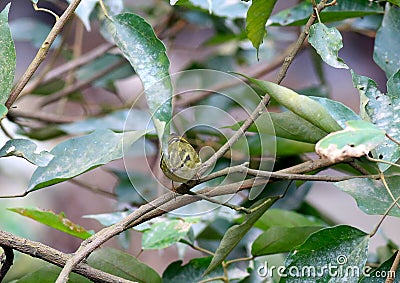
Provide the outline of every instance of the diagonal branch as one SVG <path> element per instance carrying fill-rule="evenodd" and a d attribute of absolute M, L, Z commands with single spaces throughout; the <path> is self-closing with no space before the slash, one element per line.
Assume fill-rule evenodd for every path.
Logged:
<path fill-rule="evenodd" d="M 15 250 L 33 257 L 38 258 L 55 265 L 62 267 L 71 256 L 72 255 L 65 254 L 44 244 L 19 237 L 10 233 L 0 230 L 0 246 L 6 251 Z M 123 283 L 131 283 L 133 282 L 91 267 L 83 262 L 75 266 L 73 271 L 86 277 L 95 282 L 110 283 L 118 282 Z"/>
<path fill-rule="evenodd" d="M 12 90 L 8 99 L 5 104 L 8 109 L 12 106 L 30 79 L 44 60 L 46 57 L 50 47 L 64 26 L 68 21 L 81 1 L 82 0 L 74 0 L 67 8 L 53 27 L 41 46 L 37 53 L 35 57 L 21 78 L 16 84 Z"/>

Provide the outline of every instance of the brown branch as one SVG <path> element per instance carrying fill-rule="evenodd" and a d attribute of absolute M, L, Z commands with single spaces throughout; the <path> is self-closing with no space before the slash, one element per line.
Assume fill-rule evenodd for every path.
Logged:
<path fill-rule="evenodd" d="M 105 43 L 90 51 L 84 54 L 80 57 L 70 61 L 55 68 L 48 72 L 43 78 L 39 77 L 33 78 L 26 86 L 20 95 L 21 96 L 31 93 L 34 89 L 38 87 L 38 85 L 46 83 L 70 71 L 86 64 L 90 62 L 103 55 L 113 47 L 113 45 L 109 43 Z"/>
<path fill-rule="evenodd" d="M 72 117 L 62 116 L 50 113 L 42 112 L 39 111 L 35 112 L 31 112 L 31 113 L 15 109 L 11 109 L 7 115 L 11 120 L 13 120 L 17 118 L 25 118 L 39 121 L 49 123 L 57 123 L 55 124 L 64 123 L 68 123 L 75 122 L 84 118 L 85 117 Z"/>
<path fill-rule="evenodd" d="M 13 234 L 0 230 L 0 244 L 3 248 L 15 250 L 33 257 L 38 258 L 55 265 L 61 267 L 63 267 L 65 263 L 72 255 L 65 254 L 57 250 L 38 242 L 33 241 L 13 235 Z M 89 279 L 95 282 L 112 283 L 118 282 L 125 283 L 132 283 L 132 281 L 127 280 L 114 275 L 109 274 L 100 270 L 93 268 L 88 265 L 84 263 L 79 263 L 74 269 L 73 271 L 84 276 Z"/>
<path fill-rule="evenodd" d="M 2 266 L 0 270 L 0 281 L 1 283 L 8 271 L 11 267 L 13 265 L 14 255 L 13 249 L 7 246 L 3 245 L 0 244 L 1 248 L 3 249 L 5 258 L 4 261 L 2 259 Z"/>
<path fill-rule="evenodd" d="M 67 8 L 53 27 L 41 46 L 32 62 L 31 63 L 21 78 L 13 88 L 8 99 L 5 104 L 5 105 L 9 110 L 13 104 L 16 100 L 30 79 L 43 61 L 46 57 L 50 47 L 64 26 L 68 21 L 81 1 L 82 0 L 74 0 Z"/>

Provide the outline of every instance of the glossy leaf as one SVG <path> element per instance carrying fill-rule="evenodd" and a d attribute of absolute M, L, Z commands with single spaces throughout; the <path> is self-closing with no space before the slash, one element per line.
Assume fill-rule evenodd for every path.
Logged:
<path fill-rule="evenodd" d="M 338 68 L 343 68 L 348 69 L 348 67 L 343 60 L 338 57 L 338 52 L 343 46 L 341 33 L 334 27 L 330 28 L 321 23 L 314 23 L 310 28 L 308 42 L 313 46 L 324 62 L 333 67 Z"/>
<path fill-rule="evenodd" d="M 258 125 L 253 125 L 247 130 L 250 132 L 258 132 L 271 135 L 275 135 L 278 137 L 302 142 L 311 143 L 315 143 L 326 135 L 328 133 L 322 130 L 290 111 L 284 111 L 286 112 L 276 113 L 272 112 L 263 114 L 260 116 L 265 116 L 271 119 L 273 124 L 273 128 L 268 125 L 261 123 Z M 234 130 L 238 130 L 243 123 L 243 121 L 229 127 Z"/>
<path fill-rule="evenodd" d="M 142 249 L 146 250 L 149 249 L 163 249 L 172 245 L 178 242 L 183 238 L 187 236 L 190 230 L 192 224 L 188 222 L 181 220 L 170 220 L 156 223 L 152 225 L 150 229 L 146 230 L 143 234 L 142 239 Z"/>
<path fill-rule="evenodd" d="M 81 2 L 75 11 L 76 16 L 77 15 L 84 25 L 87 31 L 91 31 L 90 20 L 90 15 L 94 9 L 99 0 L 86 0 Z M 68 0 L 69 3 L 73 2 L 71 1 L 73 0 Z"/>
<path fill-rule="evenodd" d="M 356 282 L 361 274 L 367 259 L 369 239 L 369 235 L 366 233 L 350 226 L 343 225 L 334 227 L 323 229 L 314 233 L 301 245 L 290 252 L 285 263 L 286 271 L 292 270 L 292 272 L 287 272 L 287 277 L 281 278 L 281 282 Z M 347 272 L 343 272 L 340 277 L 329 271 L 332 270 L 339 272 L 339 268 Z M 330 269 L 326 267 L 334 266 Z"/>
<path fill-rule="evenodd" d="M 115 249 L 109 248 L 102 248 L 97 250 L 88 258 L 87 262 L 90 266 L 131 281 L 143 283 L 161 283 L 161 279 L 157 272 L 147 265 L 143 263 L 133 256 L 124 252 Z"/>
<path fill-rule="evenodd" d="M 321 229 L 321 226 L 310 226 L 290 227 L 276 226 L 270 228 L 257 237 L 257 239 L 253 242 L 251 252 L 252 256 L 257 256 L 280 253 L 292 251 L 291 250 L 295 247 L 303 243 L 307 239 L 309 235 Z"/>
<path fill-rule="evenodd" d="M 360 114 L 363 119 L 370 121 L 383 130 L 385 130 L 387 134 L 396 140 L 400 140 L 400 112 L 398 108 L 400 101 L 400 70 L 388 80 L 387 85 L 388 93 L 385 95 L 379 91 L 375 82 L 367 77 L 359 76 L 352 72 L 353 80 L 353 85 L 357 88 L 360 95 Z M 400 149 L 398 145 L 387 138 L 383 143 L 376 148 L 372 153 L 373 157 L 379 159 L 391 162 L 396 162 L 400 157 Z M 390 166 L 386 164 L 378 164 L 381 171 L 385 171 Z"/>
<path fill-rule="evenodd" d="M 34 164 L 42 167 L 47 166 L 49 162 L 53 159 L 53 155 L 46 151 L 36 152 L 37 146 L 35 143 L 30 140 L 24 139 L 13 139 L 7 141 L 5 145 L 0 149 L 0 157 L 13 156 L 21 157 Z"/>
<path fill-rule="evenodd" d="M 11 3 L 9 3 L 3 10 L 0 14 L 0 73 L 0 113 L 0 117 L 4 116 L 5 109 L 4 105 L 8 98 L 11 89 L 13 84 L 14 77 L 16 65 L 16 55 L 15 48 L 8 23 L 8 14 Z"/>
<path fill-rule="evenodd" d="M 339 21 L 351 18 L 367 16 L 373 14 L 382 14 L 383 10 L 378 3 L 361 0 L 341 0 L 336 3 L 336 5 L 325 8 L 320 14 L 320 18 L 322 22 L 326 22 Z M 304 25 L 312 13 L 313 6 L 310 1 L 304 1 L 293 7 L 281 11 L 271 17 L 267 23 L 267 25 Z"/>
<path fill-rule="evenodd" d="M 393 272 L 391 272 L 391 268 L 394 262 L 396 256 L 395 252 L 392 257 L 391 257 L 383 263 L 380 266 L 369 273 L 367 275 L 363 276 L 359 283 L 378 283 L 385 282 L 382 280 L 386 280 L 386 279 L 390 272 L 394 277 L 392 282 L 400 282 L 400 267 L 398 266 L 396 270 Z"/>
<path fill-rule="evenodd" d="M 8 208 L 8 210 L 15 212 L 23 216 L 28 217 L 43 224 L 73 236 L 81 239 L 85 239 L 89 238 L 92 234 L 81 226 L 74 223 L 70 220 L 66 218 L 64 213 L 57 214 L 52 211 L 45 211 L 40 209 L 32 208 Z"/>
<path fill-rule="evenodd" d="M 300 154 L 310 152 L 314 152 L 315 144 L 303 142 L 287 139 L 277 137 L 276 140 L 276 156 L 281 156 L 279 157 L 286 156 L 298 155 Z"/>
<path fill-rule="evenodd" d="M 287 227 L 289 228 L 293 227 L 312 226 L 321 226 L 323 223 L 317 220 L 311 219 L 301 214 L 292 211 L 280 209 L 270 209 L 262 215 L 260 219 L 256 222 L 255 227 L 265 230 L 275 226 Z"/>
<path fill-rule="evenodd" d="M 145 134 L 145 131 L 133 131 L 122 134 L 115 133 L 109 130 L 101 129 L 87 135 L 70 139 L 58 144 L 50 153 L 55 156 L 46 167 L 39 167 L 33 174 L 27 189 L 28 192 L 52 185 L 70 179 L 87 171 L 116 159 L 122 158 L 123 154 L 123 148 L 132 144 L 138 139 Z"/>
<path fill-rule="evenodd" d="M 287 108 L 294 113 L 327 133 L 340 130 L 341 128 L 337 122 L 332 117 L 326 109 L 326 108 L 314 100 L 306 96 L 298 94 L 292 90 L 274 83 L 255 79 L 247 77 L 250 81 L 274 99 L 281 105 Z"/>
<path fill-rule="evenodd" d="M 183 265 L 181 260 L 171 263 L 164 272 L 162 278 L 164 283 L 180 283 L 197 282 L 213 278 L 220 276 L 224 276 L 224 272 L 222 268 L 223 267 L 219 267 L 205 276 L 202 275 L 211 261 L 211 257 L 204 257 L 202 258 L 196 258 L 192 259 L 187 263 Z M 237 269 L 230 265 L 227 269 L 227 275 L 230 280 L 241 279 L 248 275 L 248 273 Z"/>
<path fill-rule="evenodd" d="M 367 214 L 378 215 L 383 215 L 393 202 L 393 201 L 381 180 L 373 180 L 364 178 L 366 179 L 354 179 L 335 183 L 336 186 L 343 191 L 351 195 L 356 201 L 359 208 Z M 385 177 L 388 186 L 393 195 L 396 197 L 400 195 L 400 189 L 398 185 L 400 181 L 400 176 L 394 176 L 390 177 Z M 389 213 L 389 215 L 400 217 L 400 209 L 395 205 Z"/>
<path fill-rule="evenodd" d="M 252 44 L 257 50 L 257 55 L 260 46 L 266 33 L 265 25 L 275 5 L 276 0 L 253 0 L 248 10 L 246 18 L 246 30 L 247 36 L 252 43 Z"/>
<path fill-rule="evenodd" d="M 346 124 L 347 121 L 352 120 L 359 120 L 362 118 L 359 116 L 352 110 L 348 107 L 341 103 L 337 101 L 322 97 L 308 96 L 312 99 L 316 101 L 323 106 L 324 106 L 329 113 L 337 122 L 342 128 L 345 128 Z"/>
<path fill-rule="evenodd" d="M 385 14 L 383 18 L 382 24 L 378 31 L 376 35 L 374 48 L 373 59 L 385 72 L 388 79 L 395 73 L 399 71 L 400 67 L 400 50 L 394 47 L 400 45 L 400 38 L 397 36 L 393 36 L 400 33 L 400 9 L 399 7 L 387 5 L 385 10 Z"/>
<path fill-rule="evenodd" d="M 187 264 L 183 265 L 181 260 L 171 263 L 164 272 L 162 278 L 164 283 L 177 283 L 198 282 L 198 281 L 223 275 L 223 271 L 222 267 L 219 267 L 208 275 L 203 277 L 202 275 L 211 261 L 211 257 L 206 257 L 202 258 L 197 258 L 190 260 Z"/>
<path fill-rule="evenodd" d="M 342 161 L 350 157 L 360 157 L 366 155 L 378 145 L 384 141 L 385 137 L 385 132 L 373 124 L 363 120 L 355 120 L 351 121 L 348 121 L 345 129 L 343 130 L 331 133 L 319 141 L 316 145 L 316 151 L 321 157 L 325 157 L 333 161 L 333 162 Z"/>
<path fill-rule="evenodd" d="M 152 28 L 144 19 L 137 15 L 129 13 L 125 13 L 111 17 L 110 28 L 115 42 L 118 47 L 131 64 L 143 83 L 148 105 L 153 116 L 153 121 L 164 152 L 167 150 L 167 146 L 169 135 L 169 125 L 172 115 L 172 108 L 171 99 L 173 90 L 171 80 L 169 76 L 169 60 L 166 53 L 166 49 L 162 42 L 156 36 Z"/>
<path fill-rule="evenodd" d="M 211 262 L 204 274 L 209 274 L 213 270 L 219 266 L 247 233 L 253 226 L 254 224 L 277 199 L 278 198 L 269 198 L 261 207 L 250 214 L 246 215 L 245 221 L 238 225 L 234 225 L 227 230 L 222 239 L 219 246 L 214 254 Z M 254 207 L 258 204 L 256 204 L 252 206 Z"/>

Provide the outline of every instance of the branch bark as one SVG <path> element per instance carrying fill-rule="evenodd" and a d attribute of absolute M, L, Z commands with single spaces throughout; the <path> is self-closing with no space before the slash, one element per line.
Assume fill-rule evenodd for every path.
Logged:
<path fill-rule="evenodd" d="M 13 234 L 0 230 L 0 246 L 2 246 L 5 251 L 15 250 L 20 252 L 45 261 L 58 266 L 63 267 L 71 255 L 65 254 L 57 250 L 38 242 L 33 241 L 13 235 Z M 84 263 L 80 263 L 72 270 L 75 272 L 82 275 L 95 282 L 111 283 L 115 282 L 126 283 L 131 283 L 133 282 L 114 275 L 109 274 L 100 270 L 95 269 Z"/>

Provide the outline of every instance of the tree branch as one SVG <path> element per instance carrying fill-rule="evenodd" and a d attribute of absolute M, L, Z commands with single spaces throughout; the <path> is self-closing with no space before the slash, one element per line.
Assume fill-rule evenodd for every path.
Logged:
<path fill-rule="evenodd" d="M 46 57 L 50 47 L 64 26 L 68 21 L 81 1 L 82 0 L 74 0 L 67 8 L 56 23 L 54 25 L 50 32 L 44 41 L 41 47 L 38 51 L 35 57 L 21 78 L 16 84 L 12 90 L 9 97 L 5 104 L 5 105 L 9 110 L 13 104 L 16 100 L 30 79 L 43 61 Z"/>
<path fill-rule="evenodd" d="M 39 242 L 31 241 L 27 239 L 19 237 L 7 232 L 0 230 L 0 246 L 2 246 L 4 250 L 16 250 L 20 252 L 45 261 L 58 266 L 63 267 L 66 262 L 72 255 L 65 254 L 57 250 L 43 244 Z M 121 283 L 131 283 L 133 282 L 91 267 L 84 263 L 80 263 L 72 270 L 75 272 L 82 275 L 95 282 L 110 283 L 120 282 Z"/>
<path fill-rule="evenodd" d="M 13 249 L 9 247 L 4 245 L 0 245 L 2 248 L 3 249 L 5 258 L 4 261 L 2 259 L 2 266 L 0 270 L 0 281 L 1 283 L 10 268 L 13 264 L 14 256 Z"/>

